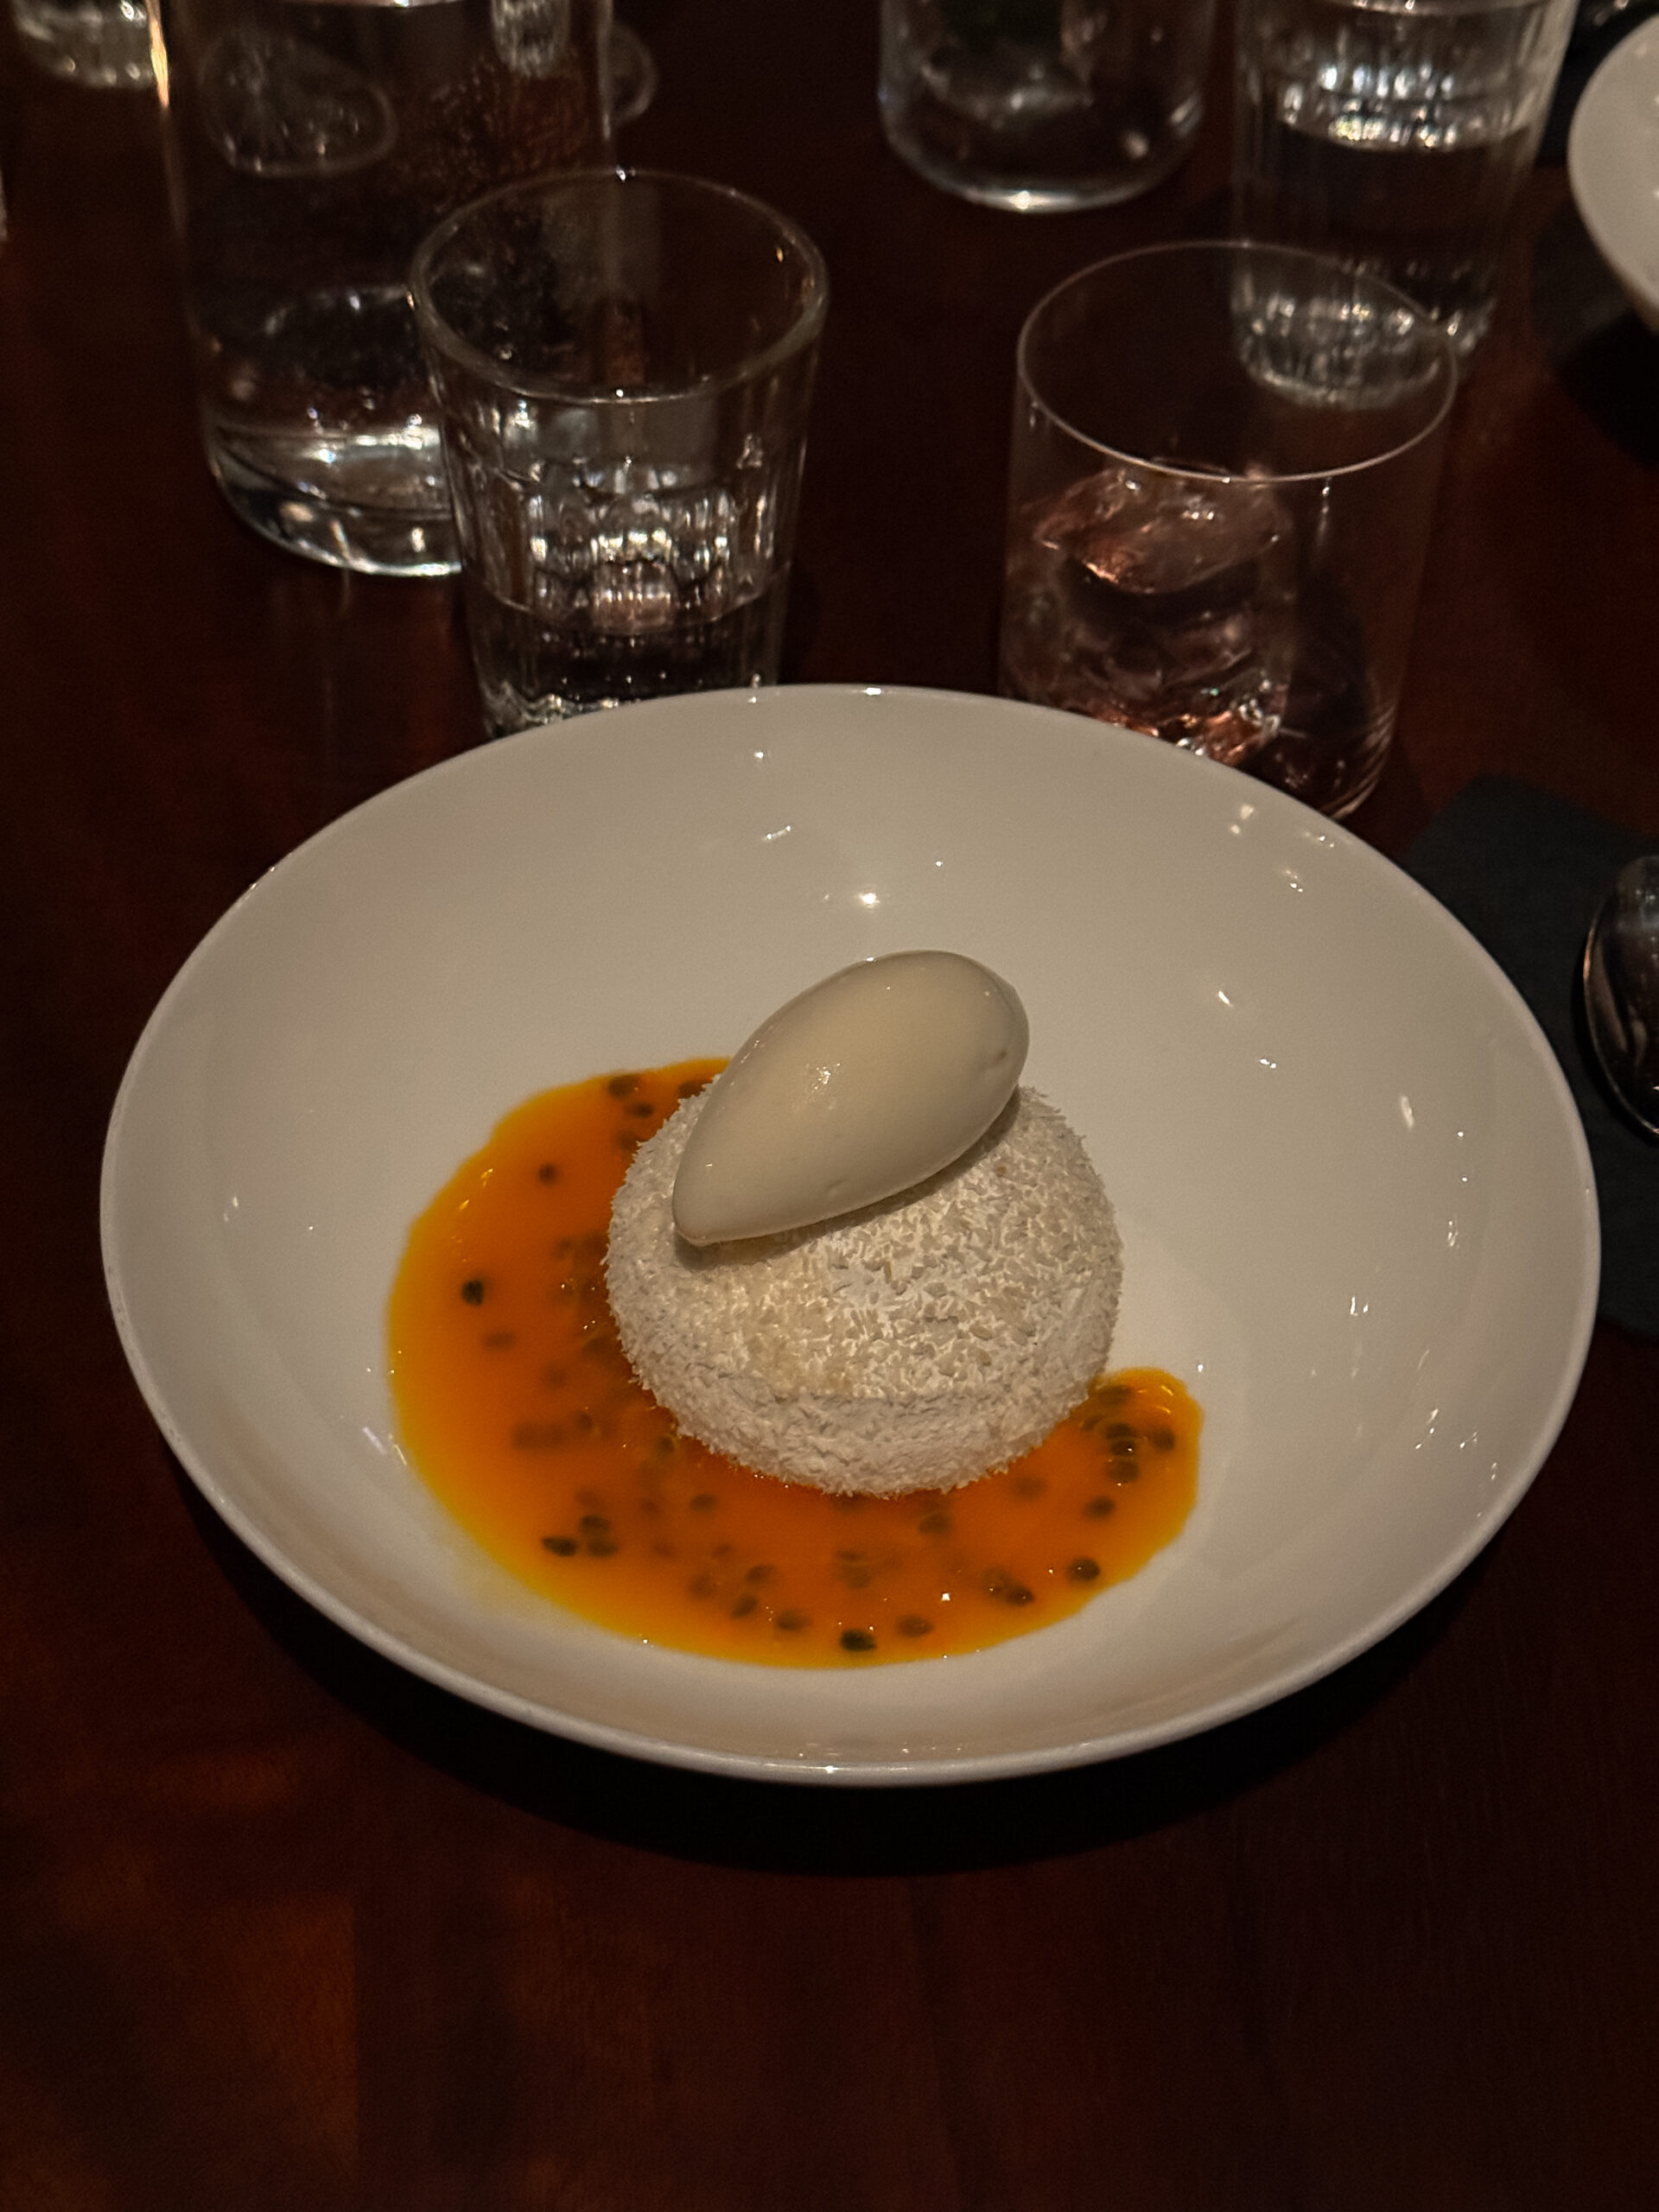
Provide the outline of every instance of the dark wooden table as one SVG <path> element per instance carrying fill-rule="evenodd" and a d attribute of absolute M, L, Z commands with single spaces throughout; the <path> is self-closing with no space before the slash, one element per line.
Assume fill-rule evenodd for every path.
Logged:
<path fill-rule="evenodd" d="M 1603 1325 L 1560 1445 L 1500 1540 L 1426 1615 L 1321 1687 L 1214 1735 L 1128 1762 L 1026 1782 L 907 1794 L 747 1786 L 634 1764 L 521 1731 L 399 1675 L 291 1598 L 196 1503 L 130 1383 L 104 1301 L 95 1221 L 100 1140 L 125 1057 L 176 964 L 254 875 L 342 809 L 480 735 L 452 587 L 365 581 L 301 563 L 246 534 L 219 501 L 199 456 L 150 102 L 37 78 L 0 48 L 0 151 L 11 226 L 0 260 L 0 1205 L 6 1422 L 0 1477 L 0 1758 L 5 1893 L 0 1937 L 0 2204 L 18 2212 L 1548 2212 L 1659 2202 L 1659 1349 Z M 1023 313 L 1057 277 L 1116 245 L 1223 226 L 1230 119 L 1221 98 L 1187 169 L 1141 203 L 1088 217 L 1023 219 L 959 205 L 917 181 L 884 150 L 874 109 L 875 0 L 661 0 L 635 11 L 661 66 L 660 97 L 624 150 L 747 187 L 801 218 L 827 253 L 835 289 L 809 461 L 788 674 L 989 689 L 1012 346 Z M 1500 321 L 1460 399 L 1395 762 L 1357 827 L 1391 852 L 1480 771 L 1506 769 L 1659 838 L 1659 350 L 1610 301 L 1555 168 L 1528 184 Z"/>

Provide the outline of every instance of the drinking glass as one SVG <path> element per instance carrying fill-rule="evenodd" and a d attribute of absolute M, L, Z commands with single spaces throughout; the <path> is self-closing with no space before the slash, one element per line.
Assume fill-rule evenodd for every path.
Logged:
<path fill-rule="evenodd" d="M 1456 375 L 1452 344 L 1433 319 L 1395 289 L 1320 256 L 1236 241 L 1151 247 L 1096 264 L 1063 283 L 1035 308 L 1019 340 L 1001 667 L 1004 692 L 1154 734 L 1263 778 L 1334 817 L 1351 813 L 1375 786 L 1392 739 Z"/>
<path fill-rule="evenodd" d="M 602 49 L 611 19 L 607 0 L 156 0 L 163 134 L 208 462 L 232 507 L 255 529 L 292 550 L 351 569 L 405 575 L 450 573 L 459 564 L 438 435 L 407 288 L 410 261 L 423 236 L 448 210 L 509 179 L 605 158 L 611 146 Z"/>
<path fill-rule="evenodd" d="M 598 171 L 532 181 L 487 195 L 442 223 L 416 254 L 411 287 L 440 415 L 461 552 L 469 629 L 486 723 L 493 734 L 630 699 L 776 681 L 811 387 L 829 288 L 818 249 L 789 219 L 738 192 L 690 178 L 645 172 Z"/>
<path fill-rule="evenodd" d="M 1442 321 L 1462 356 L 1471 352 L 1490 325 L 1497 294 L 1503 250 L 1517 190 L 1535 160 L 1573 18 L 1575 0 L 1238 0 L 1234 226 L 1238 234 L 1328 252 L 1394 283 Z"/>
<path fill-rule="evenodd" d="M 1172 172 L 1190 150 L 1202 119 L 1204 83 L 1212 34 L 1215 0 L 882 0 L 880 105 L 884 130 L 895 152 L 930 181 L 971 200 L 1024 211 L 1064 210 L 1109 204 L 1147 190 Z"/>

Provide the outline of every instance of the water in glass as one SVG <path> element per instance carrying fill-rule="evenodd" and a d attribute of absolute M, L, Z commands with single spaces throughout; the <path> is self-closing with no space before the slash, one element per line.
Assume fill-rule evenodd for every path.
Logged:
<path fill-rule="evenodd" d="M 458 564 L 439 435 L 406 287 L 416 244 L 441 215 L 493 182 L 598 158 L 607 144 L 596 41 L 603 9 L 597 0 L 429 0 L 418 4 L 293 5 L 293 0 L 158 0 L 168 55 L 166 138 L 209 461 L 233 506 L 257 528 L 301 551 L 354 567 L 403 573 L 444 573 Z"/>
<path fill-rule="evenodd" d="M 1236 228 L 1241 235 L 1327 251 L 1394 283 L 1435 315 L 1464 354 L 1478 343 L 1492 318 L 1507 225 L 1520 183 L 1534 161 L 1573 17 L 1573 0 L 1245 0 L 1240 12 L 1236 163 Z"/>

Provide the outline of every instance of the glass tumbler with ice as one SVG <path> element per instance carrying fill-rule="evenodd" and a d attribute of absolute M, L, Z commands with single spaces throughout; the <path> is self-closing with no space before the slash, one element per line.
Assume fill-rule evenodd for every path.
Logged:
<path fill-rule="evenodd" d="M 1018 354 L 1000 679 L 1005 693 L 1141 729 L 1266 779 L 1333 816 L 1352 811 L 1376 785 L 1393 733 L 1455 376 L 1451 345 L 1432 319 L 1393 289 L 1319 257 L 1247 244 L 1152 247 L 1087 269 L 1039 302 L 1022 332 Z"/>
<path fill-rule="evenodd" d="M 411 289 L 439 411 L 459 538 L 469 628 L 486 724 L 493 734 L 630 700 L 776 680 L 811 390 L 829 287 L 821 255 L 792 222 L 741 193 L 692 179 L 642 172 L 595 171 L 511 187 L 471 204 L 438 226 L 416 254 Z"/>

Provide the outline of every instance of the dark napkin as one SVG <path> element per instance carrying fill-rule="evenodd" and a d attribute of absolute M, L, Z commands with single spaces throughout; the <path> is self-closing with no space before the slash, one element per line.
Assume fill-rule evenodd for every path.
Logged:
<path fill-rule="evenodd" d="M 1655 842 L 1521 782 L 1487 776 L 1461 791 L 1411 846 L 1402 865 L 1463 923 L 1507 972 L 1539 1020 L 1567 1077 L 1586 1130 L 1598 1185 L 1603 1246 L 1599 1307 L 1601 1316 L 1647 1338 L 1659 1338 L 1659 1147 L 1632 1128 L 1607 1097 L 1582 1028 L 1577 988 L 1584 944 L 1595 910 L 1618 871 Z"/>

